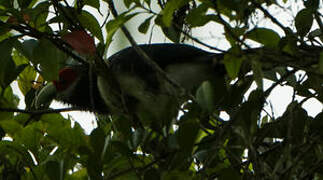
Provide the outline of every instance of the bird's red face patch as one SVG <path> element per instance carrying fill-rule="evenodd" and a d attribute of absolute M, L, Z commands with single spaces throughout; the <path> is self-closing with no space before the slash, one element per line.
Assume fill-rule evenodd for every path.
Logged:
<path fill-rule="evenodd" d="M 69 67 L 63 68 L 65 69 L 60 70 L 59 75 L 59 79 L 58 81 L 54 80 L 53 82 L 58 92 L 64 91 L 65 90 L 76 80 L 78 76 L 77 72 L 73 69 Z"/>

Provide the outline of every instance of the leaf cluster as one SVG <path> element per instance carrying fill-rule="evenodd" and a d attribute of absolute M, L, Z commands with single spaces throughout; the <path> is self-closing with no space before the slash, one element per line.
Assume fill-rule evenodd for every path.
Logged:
<path fill-rule="evenodd" d="M 322 14 L 318 11 L 322 5 L 319 0 L 303 0 L 304 8 L 297 12 L 292 29 L 279 22 L 281 19 L 267 10 L 271 7 L 283 8 L 278 2 L 270 0 L 157 0 L 122 0 L 126 10 L 114 18 L 102 15 L 99 8 L 106 6 L 114 15 L 116 10 L 112 0 L 82 0 L 70 5 L 67 1 L 51 0 L 1 0 L 0 5 L 0 143 L 0 179 L 116 179 L 296 179 L 313 179 L 322 177 L 323 116 L 322 112 L 311 118 L 301 106 L 311 98 L 323 103 L 323 53 L 322 49 L 323 31 Z M 98 125 L 90 134 L 86 134 L 79 124 L 70 117 L 66 118 L 55 111 L 47 111 L 35 106 L 35 99 L 42 86 L 48 82 L 57 79 L 59 70 L 71 61 L 96 65 L 101 62 L 117 31 L 125 28 L 125 23 L 142 14 L 148 14 L 138 27 L 139 33 L 148 34 L 156 26 L 162 30 L 164 36 L 174 43 L 190 40 L 217 51 L 217 61 L 226 67 L 227 77 L 217 77 L 216 82 L 204 82 L 191 94 L 191 101 L 185 102 L 179 110 L 180 116 L 167 120 L 168 124 L 157 122 L 157 126 L 140 128 L 133 126 L 134 122 L 125 115 L 96 116 Z M 230 44 L 230 49 L 223 50 L 202 42 L 190 33 L 192 29 L 203 27 L 213 22 L 223 28 L 225 40 Z M 267 110 L 270 105 L 267 99 L 270 94 L 278 85 L 287 86 L 293 88 L 293 98 L 282 116 L 276 117 Z M 258 14 L 263 14 L 277 29 L 253 24 Z M 86 7 L 93 8 L 106 19 L 101 25 L 97 19 Z M 15 81 L 24 98 L 17 97 L 12 89 Z M 95 48 L 91 42 L 79 43 L 80 38 L 96 39 Z M 258 87 L 252 90 L 248 97 L 244 96 L 254 82 Z M 273 82 L 269 88 L 264 88 L 264 78 Z M 22 109 L 17 109 L 19 101 L 24 101 L 26 107 Z M 258 44 L 258 48 L 252 48 L 250 40 Z M 295 2 L 284 0 L 285 4 Z M 70 32 L 83 32 L 75 35 Z M 304 99 L 297 101 L 296 96 Z"/>

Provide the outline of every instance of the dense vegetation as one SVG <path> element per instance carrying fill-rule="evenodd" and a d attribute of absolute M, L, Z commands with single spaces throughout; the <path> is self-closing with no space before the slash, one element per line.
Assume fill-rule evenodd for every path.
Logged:
<path fill-rule="evenodd" d="M 0 179 L 52 179 L 142 179 L 306 179 L 323 178 L 323 112 L 311 117 L 301 106 L 312 98 L 323 103 L 323 43 L 322 2 L 318 0 L 305 0 L 296 2 L 292 0 L 172 0 L 125 0 L 121 1 L 105 0 L 76 0 L 72 3 L 66 0 L 0 0 L 0 139 Z M 215 82 L 204 82 L 194 92 L 187 94 L 191 99 L 178 109 L 181 115 L 174 117 L 166 124 L 149 118 L 143 127 L 136 127 L 127 114 L 96 115 L 98 126 L 89 135 L 71 118 L 64 118 L 59 112 L 79 110 L 74 108 L 54 109 L 36 106 L 37 96 L 46 83 L 57 79 L 59 71 L 67 62 L 74 61 L 92 64 L 96 68 L 104 60 L 111 43 L 118 41 L 114 36 L 117 31 L 122 31 L 132 46 L 136 46 L 136 39 L 132 35 L 133 31 L 154 36 L 163 36 L 174 43 L 190 43 L 219 54 L 217 61 L 225 66 L 226 74 Z M 292 87 L 293 91 L 292 99 L 282 116 L 276 117 L 270 111 L 271 105 L 267 98 L 279 85 Z M 210 33 L 220 31 L 230 47 L 226 49 L 204 42 L 190 32 L 210 24 L 216 24 L 220 29 L 209 29 Z M 135 30 L 130 31 L 123 25 L 144 13 L 145 17 Z M 17 82 L 19 89 L 24 96 L 25 109 L 18 108 L 19 98 L 14 93 L 12 82 Z M 283 16 L 273 12 L 277 9 L 294 13 L 295 17 L 287 24 Z M 272 84 L 264 89 L 264 79 L 271 80 Z M 126 7 L 122 10 L 115 8 L 114 3 L 122 4 Z M 257 86 L 245 97 L 253 82 Z M 154 29 L 161 29 L 162 34 L 153 34 Z M 229 119 L 223 120 L 224 111 Z M 107 8 L 109 13 L 99 9 Z M 99 24 L 98 18 L 104 19 Z"/>

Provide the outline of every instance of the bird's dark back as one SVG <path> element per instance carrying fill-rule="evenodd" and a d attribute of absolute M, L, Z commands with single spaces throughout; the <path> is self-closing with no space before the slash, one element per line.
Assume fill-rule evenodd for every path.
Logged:
<path fill-rule="evenodd" d="M 208 52 L 190 45 L 180 44 L 160 43 L 162 44 L 151 44 L 139 45 L 140 48 L 154 61 L 163 69 L 169 64 L 176 63 L 184 62 L 188 62 L 193 60 L 198 57 L 211 57 L 215 53 Z M 114 68 L 127 68 L 127 65 L 132 66 L 136 64 L 141 64 L 143 62 L 141 56 L 137 54 L 137 53 L 133 47 L 128 47 L 111 56 L 108 60 Z"/>

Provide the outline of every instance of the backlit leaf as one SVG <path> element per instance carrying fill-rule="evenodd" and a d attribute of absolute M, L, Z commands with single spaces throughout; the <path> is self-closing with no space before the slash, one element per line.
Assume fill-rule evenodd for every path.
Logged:
<path fill-rule="evenodd" d="M 299 36 L 304 37 L 310 30 L 312 26 L 313 22 L 313 18 L 312 11 L 308 9 L 305 8 L 298 12 L 295 18 L 295 24 L 297 31 L 298 35 L 301 35 Z"/>

